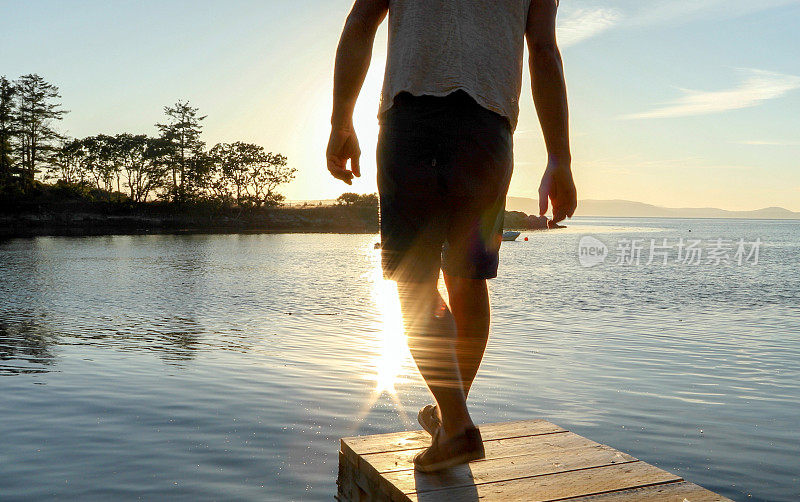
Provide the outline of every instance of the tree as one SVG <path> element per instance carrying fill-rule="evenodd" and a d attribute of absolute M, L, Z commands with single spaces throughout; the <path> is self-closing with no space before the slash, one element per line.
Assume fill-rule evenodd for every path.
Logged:
<path fill-rule="evenodd" d="M 121 175 L 123 168 L 123 160 L 125 155 L 119 134 L 115 136 L 104 136 L 105 141 L 103 145 L 103 156 L 108 165 L 108 172 L 110 176 L 110 181 L 116 180 L 116 191 L 121 193 Z M 113 184 L 109 189 L 113 188 Z"/>
<path fill-rule="evenodd" d="M 15 133 L 15 117 L 14 96 L 16 92 L 15 86 L 7 80 L 5 76 L 0 76 L 0 187 L 9 184 L 15 171 L 12 156 L 12 138 Z"/>
<path fill-rule="evenodd" d="M 378 203 L 378 197 L 376 193 L 368 194 L 362 194 L 346 192 L 342 194 L 336 199 L 338 204 L 349 206 L 373 206 L 377 207 Z"/>
<path fill-rule="evenodd" d="M 274 154 L 270 152 L 264 155 L 261 161 L 254 165 L 251 171 L 251 184 L 253 188 L 254 196 L 257 205 L 263 205 L 272 206 L 277 205 L 284 200 L 284 196 L 275 192 L 277 187 L 294 179 L 297 169 L 287 166 L 287 158 L 280 154 Z"/>
<path fill-rule="evenodd" d="M 162 186 L 167 172 L 165 157 L 169 147 L 161 138 L 151 138 L 144 135 L 133 135 L 129 133 L 115 135 L 115 142 L 120 162 L 123 167 L 130 198 L 136 202 L 145 202 L 151 193 Z"/>
<path fill-rule="evenodd" d="M 38 170 L 37 164 L 51 162 L 53 153 L 57 150 L 56 142 L 62 137 L 53 129 L 52 122 L 62 119 L 66 111 L 60 109 L 61 104 L 56 101 L 61 97 L 56 86 L 47 82 L 40 76 L 36 74 L 29 74 L 21 77 L 15 81 L 17 109 L 17 133 L 19 140 L 20 157 L 23 180 L 27 185 L 32 183 Z"/>
<path fill-rule="evenodd" d="M 97 188 L 109 190 L 113 187 L 113 180 L 117 173 L 118 165 L 114 143 L 114 139 L 108 135 L 101 134 L 93 136 L 87 137 L 81 140 L 81 153 L 80 157 L 83 171 L 92 177 Z"/>
<path fill-rule="evenodd" d="M 168 163 L 168 157 L 170 148 L 167 142 L 161 138 L 148 137 L 146 142 L 145 159 L 145 163 L 135 179 L 138 186 L 135 200 L 141 202 L 146 202 L 150 194 L 165 186 L 167 174 L 169 170 Z"/>
<path fill-rule="evenodd" d="M 214 172 L 223 181 L 222 185 L 216 185 L 222 192 L 226 192 L 233 197 L 238 204 L 242 203 L 247 194 L 247 189 L 250 179 L 250 170 L 253 165 L 261 160 L 264 149 L 256 145 L 240 142 L 230 143 L 218 143 L 208 153 L 214 164 Z"/>
<path fill-rule="evenodd" d="M 217 178 L 212 185 L 213 192 L 223 198 L 227 196 L 234 197 L 238 205 L 249 202 L 256 206 L 269 205 L 276 205 L 284 198 L 274 191 L 279 185 L 287 182 L 294 178 L 296 169 L 287 167 L 287 158 L 282 155 L 265 152 L 263 147 L 253 144 L 241 142 L 236 142 L 231 144 L 223 143 L 217 144 L 210 150 L 209 155 L 213 162 Z"/>
<path fill-rule="evenodd" d="M 204 144 L 200 139 L 202 128 L 201 121 L 207 117 L 197 115 L 198 108 L 190 106 L 188 101 L 183 102 L 179 100 L 173 107 L 167 106 L 163 108 L 168 121 L 164 124 L 156 123 L 162 137 L 170 146 L 168 165 L 172 173 L 172 184 L 170 188 L 173 200 L 183 201 L 190 195 L 194 195 L 195 187 L 192 183 L 200 180 L 199 173 L 190 173 L 191 168 L 201 168 L 206 167 L 206 163 L 195 159 L 202 151 Z"/>
<path fill-rule="evenodd" d="M 83 168 L 83 161 L 84 153 L 81 140 L 75 139 L 63 139 L 55 154 L 54 162 L 48 168 L 46 178 L 53 178 L 62 180 L 67 183 L 75 183 L 84 181 L 85 175 Z"/>
<path fill-rule="evenodd" d="M 198 199 L 204 196 L 210 190 L 211 178 L 213 163 L 208 153 L 201 149 L 192 156 L 187 159 L 187 167 L 185 173 L 186 176 L 184 192 L 185 196 L 190 199 Z"/>

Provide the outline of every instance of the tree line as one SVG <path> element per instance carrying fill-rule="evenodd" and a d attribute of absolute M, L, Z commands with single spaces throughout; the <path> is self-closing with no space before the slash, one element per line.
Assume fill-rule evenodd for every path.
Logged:
<path fill-rule="evenodd" d="M 59 185 L 121 193 L 135 202 L 162 200 L 174 202 L 218 201 L 232 205 L 261 207 L 280 204 L 284 197 L 275 190 L 295 177 L 296 169 L 288 166 L 286 156 L 267 151 L 261 146 L 245 142 L 219 143 L 208 149 L 201 137 L 204 117 L 187 101 L 177 101 L 174 105 L 163 107 L 164 119 L 155 125 L 158 135 L 123 133 L 113 135 L 99 134 L 82 138 L 70 138 L 58 132 L 54 125 L 68 112 L 61 107 L 59 88 L 38 75 L 29 74 L 12 81 L 0 75 L 0 192 L 26 195 L 43 182 L 54 182 Z"/>

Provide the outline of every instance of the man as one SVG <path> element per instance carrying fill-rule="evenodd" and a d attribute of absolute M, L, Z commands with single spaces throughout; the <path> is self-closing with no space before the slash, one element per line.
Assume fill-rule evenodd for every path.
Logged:
<path fill-rule="evenodd" d="M 576 207 L 576 191 L 571 174 L 566 93 L 561 60 L 555 37 L 556 0 L 356 0 L 345 24 L 336 55 L 332 128 L 326 155 L 329 173 L 348 184 L 360 174 L 360 151 L 352 119 L 354 106 L 368 69 L 376 29 L 389 13 L 388 56 L 379 113 L 381 127 L 377 155 L 384 276 L 397 282 L 402 313 L 412 355 L 437 404 L 421 409 L 418 421 L 432 436 L 432 445 L 414 459 L 415 468 L 425 473 L 484 457 L 482 439 L 467 410 L 466 399 L 483 356 L 488 337 L 490 313 L 486 279 L 496 277 L 506 195 L 512 171 L 512 135 L 517 121 L 525 38 L 528 44 L 533 96 L 548 151 L 548 160 L 539 191 L 541 216 L 552 203 L 554 224 L 572 215 Z M 450 303 L 447 307 L 436 288 L 441 267 Z"/>

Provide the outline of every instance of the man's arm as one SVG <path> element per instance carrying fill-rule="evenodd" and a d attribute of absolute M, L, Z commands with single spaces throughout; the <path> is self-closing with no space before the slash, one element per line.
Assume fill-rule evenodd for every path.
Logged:
<path fill-rule="evenodd" d="M 337 50 L 334 73 L 333 110 L 331 120 L 331 133 L 326 153 L 327 167 L 332 175 L 348 184 L 352 183 L 353 176 L 360 176 L 360 169 L 359 165 L 360 149 L 353 125 L 353 112 L 357 98 L 362 86 L 369 67 L 376 30 L 388 12 L 388 0 L 356 0 L 345 24 Z M 347 159 L 351 161 L 351 169 L 347 170 Z"/>
<path fill-rule="evenodd" d="M 567 96 L 561 56 L 557 45 L 555 23 L 558 0 L 532 0 L 529 11 L 526 32 L 529 54 L 529 61 L 534 101 L 548 152 L 548 163 L 539 190 L 540 216 L 547 212 L 549 197 L 553 207 L 553 221 L 557 222 L 573 215 L 577 205 L 576 191 L 571 172 L 571 157 L 569 143 Z"/>

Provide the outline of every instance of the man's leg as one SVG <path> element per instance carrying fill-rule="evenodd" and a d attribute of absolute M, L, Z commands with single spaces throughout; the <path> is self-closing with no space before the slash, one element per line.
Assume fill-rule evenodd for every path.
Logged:
<path fill-rule="evenodd" d="M 456 351 L 464 395 L 468 396 L 472 384 L 482 360 L 488 339 L 490 319 L 490 307 L 486 279 L 473 279 L 458 277 L 445 273 L 444 277 L 449 297 L 450 308 L 457 328 Z"/>
<path fill-rule="evenodd" d="M 439 294 L 435 282 L 425 282 L 421 283 L 398 281 L 398 293 L 410 350 L 420 371 L 435 399 L 441 414 L 442 426 L 439 440 L 444 441 L 463 433 L 467 428 L 474 427 L 466 406 L 466 400 L 456 352 L 457 333 L 454 318 Z"/>

